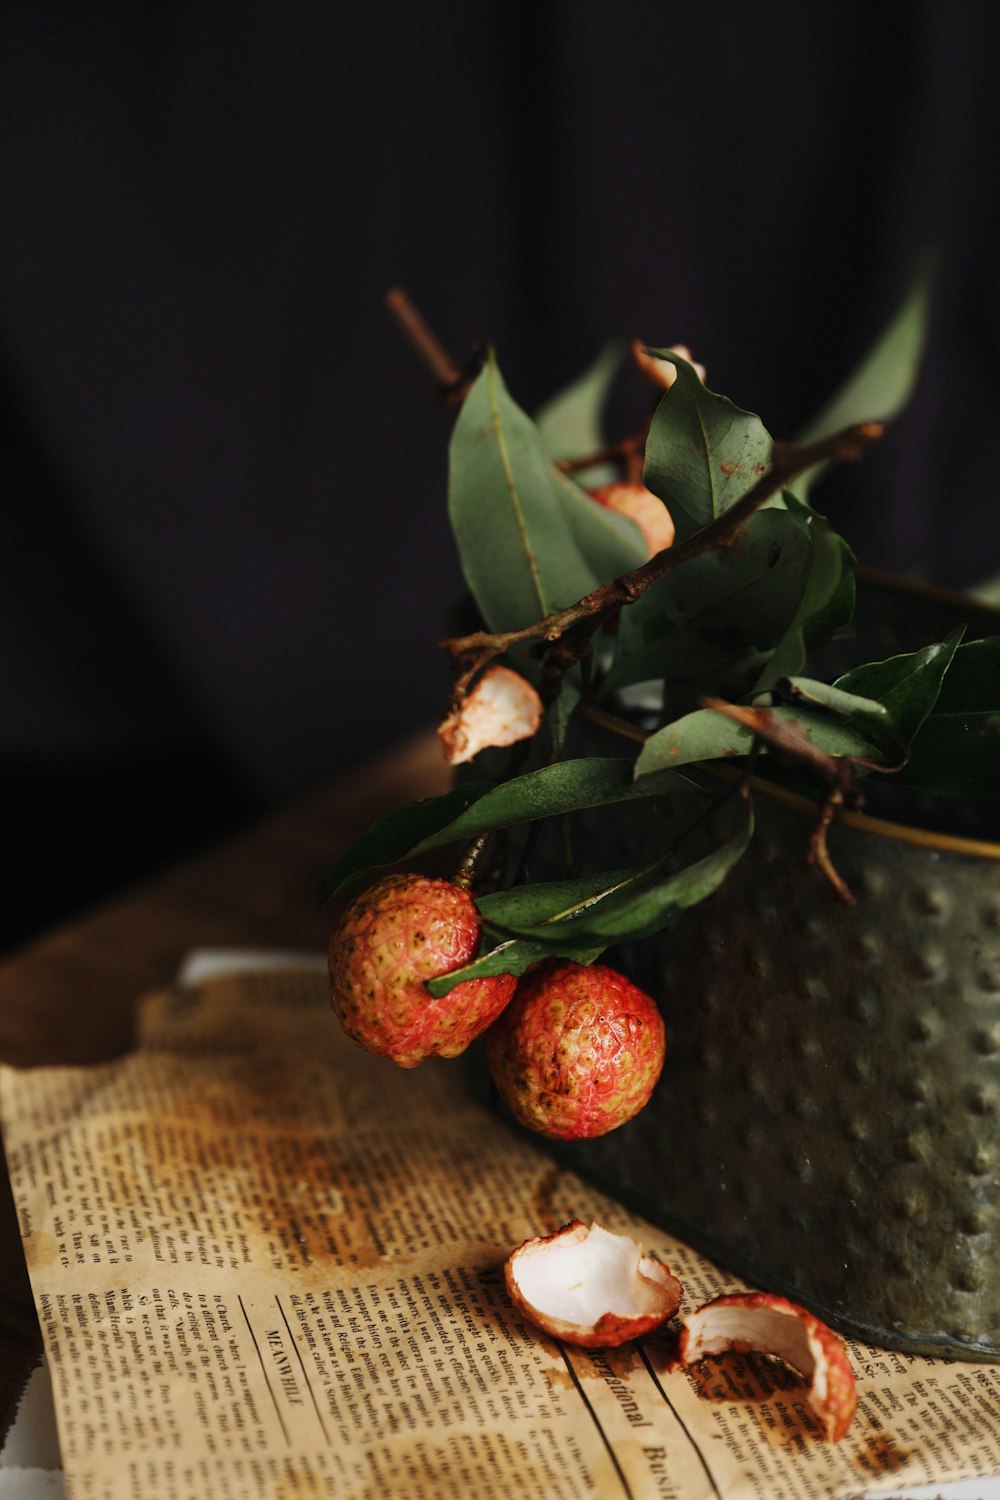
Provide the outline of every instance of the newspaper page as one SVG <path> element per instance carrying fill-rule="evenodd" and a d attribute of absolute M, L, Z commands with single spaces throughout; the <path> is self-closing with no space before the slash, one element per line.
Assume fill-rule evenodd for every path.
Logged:
<path fill-rule="evenodd" d="M 106 1500 L 249 1500 L 253 1497 L 478 1497 L 482 1500 L 572 1500 L 587 1495 L 635 1500 L 748 1500 L 851 1495 L 1000 1472 L 1000 1370 L 984 1365 L 913 1359 L 858 1344 L 848 1346 L 859 1381 L 859 1410 L 846 1440 L 823 1441 L 795 1374 L 758 1356 L 731 1355 L 672 1371 L 669 1332 L 608 1352 L 582 1352 L 534 1330 L 507 1301 L 500 1266 L 514 1245 L 576 1217 L 629 1233 L 670 1266 L 685 1286 L 684 1308 L 741 1284 L 555 1164 L 472 1095 L 462 1063 L 431 1062 L 406 1072 L 354 1048 L 331 1019 L 323 977 L 303 970 L 246 974 L 180 987 L 145 1002 L 138 1050 L 108 1066 L 0 1072 L 0 1105 L 15 1200 L 52 1378 L 69 1495 Z"/>

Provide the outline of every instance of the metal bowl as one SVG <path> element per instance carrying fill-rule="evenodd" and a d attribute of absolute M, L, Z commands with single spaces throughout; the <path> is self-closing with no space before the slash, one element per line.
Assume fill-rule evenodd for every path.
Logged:
<path fill-rule="evenodd" d="M 856 911 L 844 907 L 803 859 L 814 803 L 785 790 L 756 782 L 757 833 L 750 850 L 721 890 L 659 937 L 615 950 L 610 959 L 659 1000 L 669 1033 L 667 1065 L 651 1103 L 633 1123 L 595 1142 L 552 1145 L 559 1156 L 751 1283 L 805 1303 L 839 1329 L 866 1341 L 912 1352 L 1000 1361 L 1000 829 L 994 812 L 924 804 L 926 826 L 845 813 L 829 835 L 834 862 L 860 899 Z M 879 650 L 908 649 L 942 635 L 959 613 L 977 623 L 975 634 L 998 633 L 997 617 L 965 600 L 868 576 L 861 613 L 879 622 Z M 620 815 L 602 832 L 593 824 L 589 857 L 606 853 L 611 866 L 650 835 L 645 811 L 630 828 Z M 945 831 L 956 814 L 974 826 Z M 606 727 L 594 746 L 607 754 Z M 984 815 L 995 822 L 971 837 Z"/>

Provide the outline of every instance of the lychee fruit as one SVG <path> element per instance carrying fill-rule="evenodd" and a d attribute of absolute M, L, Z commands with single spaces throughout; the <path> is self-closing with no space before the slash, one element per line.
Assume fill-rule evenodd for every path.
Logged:
<path fill-rule="evenodd" d="M 641 483 L 617 482 L 589 491 L 591 498 L 604 507 L 624 516 L 633 522 L 642 534 L 650 557 L 671 546 L 675 535 L 674 523 L 664 503 Z"/>
<path fill-rule="evenodd" d="M 409 1069 L 431 1055 L 456 1057 L 499 1016 L 515 991 L 516 977 L 505 974 L 460 982 L 443 998 L 432 997 L 425 983 L 459 969 L 476 955 L 482 926 L 470 893 L 447 881 L 410 874 L 389 875 L 356 898 L 343 915 L 330 941 L 329 968 L 333 1008 L 347 1034 L 362 1047 Z"/>
<path fill-rule="evenodd" d="M 646 1104 L 659 1077 L 666 1052 L 663 1020 L 653 999 L 611 967 L 555 961 L 528 973 L 519 983 L 513 1000 L 487 1035 L 487 1055 L 493 1081 L 515 1118 L 529 1129 L 550 1137 L 569 1140 L 600 1136 L 627 1122 Z"/>

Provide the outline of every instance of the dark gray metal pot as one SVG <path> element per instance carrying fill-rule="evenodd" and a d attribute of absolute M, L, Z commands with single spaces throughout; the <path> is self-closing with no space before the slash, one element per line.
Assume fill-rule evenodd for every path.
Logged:
<path fill-rule="evenodd" d="M 843 907 L 803 857 L 814 807 L 792 793 L 764 787 L 756 797 L 758 835 L 724 888 L 659 937 L 616 950 L 610 959 L 659 1000 L 668 1030 L 668 1061 L 651 1103 L 632 1124 L 595 1142 L 553 1146 L 553 1152 L 751 1283 L 800 1300 L 848 1335 L 911 1352 L 1000 1361 L 1000 831 L 978 839 L 847 814 L 829 836 L 833 860 L 860 899 L 856 911 Z M 954 602 L 936 592 L 925 598 L 889 580 L 866 591 L 888 651 L 925 643 L 954 620 Z M 631 833 L 620 816 L 608 840 L 616 858 L 650 833 L 644 812 Z M 890 630 L 894 594 L 911 617 L 911 629 Z M 997 633 L 997 618 L 986 613 L 976 634 Z M 941 823 L 948 810 L 927 808 L 928 821 Z"/>

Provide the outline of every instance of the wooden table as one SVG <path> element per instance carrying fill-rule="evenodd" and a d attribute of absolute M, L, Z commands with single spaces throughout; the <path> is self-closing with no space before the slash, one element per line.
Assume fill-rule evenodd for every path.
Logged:
<path fill-rule="evenodd" d="M 407 801 L 446 791 L 450 779 L 435 736 L 424 735 L 294 804 L 221 847 L 178 865 L 134 892 L 55 931 L 0 964 L 0 1061 L 22 1066 L 94 1063 L 112 1058 L 131 1047 L 136 1001 L 145 993 L 172 981 L 185 953 L 194 947 L 229 946 L 325 950 L 332 914 L 316 905 L 319 879 L 336 854 L 375 817 Z M 0 1187 L 0 1442 L 30 1370 L 39 1361 L 41 1344 L 4 1162 Z"/>

